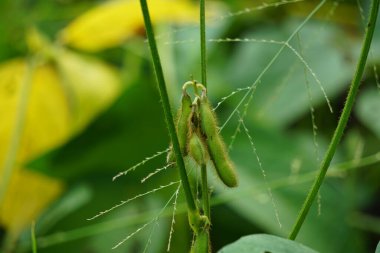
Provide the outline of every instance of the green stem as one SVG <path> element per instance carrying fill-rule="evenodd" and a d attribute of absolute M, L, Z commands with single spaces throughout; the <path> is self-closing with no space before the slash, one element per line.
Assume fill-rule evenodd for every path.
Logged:
<path fill-rule="evenodd" d="M 157 47 L 156 43 L 153 29 L 146 0 L 140 0 L 140 3 L 144 19 L 145 26 L 149 44 L 154 67 L 158 85 L 160 95 L 162 102 L 165 118 L 173 148 L 175 154 L 180 176 L 188 205 L 189 211 L 196 211 L 196 207 L 193 195 L 192 194 L 181 151 L 171 111 L 170 104 L 167 91 L 162 68 Z"/>
<path fill-rule="evenodd" d="M 203 204 L 204 214 L 206 215 L 210 222 L 211 222 L 210 211 L 210 203 L 209 198 L 210 196 L 208 188 L 207 173 L 207 168 L 206 164 L 203 164 L 201 167 L 201 172 L 202 188 L 202 192 Z"/>
<path fill-rule="evenodd" d="M 207 85 L 206 56 L 206 36 L 205 17 L 205 0 L 200 0 L 200 36 L 201 56 L 201 69 L 202 79 L 202 83 L 207 89 Z"/>
<path fill-rule="evenodd" d="M 201 76 L 203 86 L 207 89 L 207 64 L 206 57 L 207 53 L 206 48 L 206 37 L 205 4 L 205 0 L 200 0 L 200 36 L 201 58 Z M 208 222 L 211 222 L 210 211 L 210 202 L 209 200 L 210 196 L 208 188 L 207 173 L 207 168 L 206 164 L 201 164 L 201 178 L 202 190 L 203 210 L 208 219 Z M 201 247 L 204 252 L 210 252 L 210 247 L 209 230 L 210 226 L 208 224 L 202 232 L 204 234 L 200 236 L 206 238 L 203 238 L 205 244 L 204 247 Z M 195 235 L 198 237 L 201 235 Z M 195 239 L 200 240 L 201 238 Z"/>
<path fill-rule="evenodd" d="M 306 217 L 315 198 L 324 179 L 339 142 L 343 134 L 349 118 L 360 84 L 364 71 L 366 62 L 375 28 L 377 15 L 378 15 L 379 3 L 380 0 L 373 0 L 370 11 L 370 15 L 359 60 L 357 66 L 355 74 L 348 93 L 344 108 L 333 136 L 320 168 L 319 174 L 316 177 L 311 189 L 308 194 L 291 232 L 288 238 L 294 241 Z"/>
<path fill-rule="evenodd" d="M 201 56 L 201 65 L 202 83 L 205 88 L 207 88 L 207 75 L 206 52 L 206 42 L 205 9 L 205 0 L 200 0 L 200 34 Z M 201 166 L 202 193 L 203 201 L 203 206 L 205 214 L 208 218 L 210 222 L 210 218 L 209 194 L 207 178 L 207 171 L 206 164 L 205 164 Z"/>
<path fill-rule="evenodd" d="M 35 223 L 33 220 L 31 227 L 31 237 L 32 247 L 32 251 L 33 253 L 37 253 L 37 245 L 35 233 Z"/>

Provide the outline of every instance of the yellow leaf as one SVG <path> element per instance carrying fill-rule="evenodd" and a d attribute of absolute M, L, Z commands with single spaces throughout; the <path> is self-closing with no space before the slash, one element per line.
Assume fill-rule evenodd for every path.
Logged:
<path fill-rule="evenodd" d="M 97 115 L 114 101 L 120 93 L 121 89 L 118 75 L 115 69 L 93 58 L 86 58 L 63 49 L 54 49 L 49 61 L 37 64 L 33 69 L 29 83 L 23 84 L 28 63 L 23 59 L 15 59 L 0 65 L 0 113 L 1 117 L 0 132 L 0 179 L 8 178 L 3 175 L 13 172 L 10 179 L 5 181 L 5 198 L 0 204 L 0 222 L 15 239 L 23 229 L 62 191 L 62 185 L 59 181 L 31 171 L 17 169 L 25 162 L 38 156 L 45 152 L 66 142 L 71 136 L 84 128 Z M 5 172 L 3 165 L 9 151 L 10 144 L 14 135 L 17 118 L 20 109 L 19 105 L 25 85 L 30 85 L 29 93 L 26 97 L 25 120 L 20 133 L 20 144 L 16 152 L 18 157 L 11 157 L 12 163 L 5 168 L 9 173 Z M 12 168 L 13 160 L 16 165 Z"/>
<path fill-rule="evenodd" d="M 70 136 L 81 130 L 116 99 L 121 91 L 119 76 L 115 69 L 93 58 L 86 58 L 63 49 L 58 52 L 58 64 L 45 63 L 36 67 L 32 75 L 31 90 L 28 100 L 25 124 L 22 135 L 20 148 L 17 161 L 27 161 L 50 149 L 58 146 L 67 141 Z M 16 59 L 0 65 L 0 114 L 2 118 L 2 124 L 0 124 L 0 164 L 4 161 L 14 126 L 21 92 L 21 85 L 25 71 L 26 63 L 24 59 Z"/>
<path fill-rule="evenodd" d="M 64 90 L 60 83 L 59 78 L 54 68 L 49 65 L 45 64 L 36 67 L 32 76 L 30 94 L 28 94 L 25 125 L 22 132 L 20 147 L 18 154 L 17 161 L 27 161 L 44 152 L 60 144 L 67 139 L 69 133 L 70 117 Z M 2 124 L 0 124 L 0 163 L 2 164 L 8 151 L 8 147 L 13 131 L 18 108 L 18 103 L 21 93 L 21 84 L 25 73 L 26 63 L 23 59 L 16 59 L 4 64 L 0 66 L 0 104 L 0 114 L 2 118 Z"/>
<path fill-rule="evenodd" d="M 61 193 L 63 188 L 63 184 L 56 180 L 35 172 L 24 169 L 17 169 L 12 176 L 7 194 L 4 200 L 0 205 L 0 224 L 5 227 L 11 238 L 17 238 L 24 228 L 30 225 L 32 221 L 36 219 L 43 209 Z"/>
<path fill-rule="evenodd" d="M 22 59 L 16 59 L 0 65 L 0 114 L 2 118 L 2 124 L 0 124 L 0 176 L 5 195 L 1 200 L 0 207 L 0 223 L 6 228 L 10 238 L 16 238 L 20 233 L 60 192 L 62 187 L 60 182 L 37 173 L 18 169 L 12 169 L 13 164 L 20 164 L 63 142 L 69 136 L 69 113 L 65 96 L 57 74 L 54 68 L 48 64 L 39 65 L 34 68 L 29 82 L 24 85 L 27 65 L 26 61 Z M 12 163 L 4 167 L 6 157 L 9 153 L 10 144 L 14 135 L 18 115 L 26 116 L 20 133 L 20 143 L 16 157 L 11 157 Z M 20 108 L 20 99 L 25 99 L 21 89 L 30 84 L 26 98 L 27 106 Z M 26 110 L 25 114 L 19 114 L 19 110 Z M 9 179 L 5 174 L 11 175 Z"/>
<path fill-rule="evenodd" d="M 68 94 L 72 96 L 71 99 L 73 106 L 73 119 L 72 130 L 75 132 L 82 130 L 93 118 L 106 108 L 115 100 L 122 90 L 119 73 L 115 69 L 104 63 L 94 58 L 81 56 L 63 49 L 57 53 L 57 65 L 62 77 L 62 82 L 67 88 Z"/>
<path fill-rule="evenodd" d="M 144 26 L 140 5 L 138 0 L 121 0 L 117 1 L 111 1 L 94 8 L 90 10 L 75 20 L 64 29 L 60 37 L 63 43 L 83 50 L 94 51 L 119 45 L 132 36 L 136 35 Z M 153 22 L 176 22 L 174 23 L 196 22 L 199 15 L 198 7 L 189 1 L 181 0 L 150 0 L 148 4 L 151 16 Z"/>

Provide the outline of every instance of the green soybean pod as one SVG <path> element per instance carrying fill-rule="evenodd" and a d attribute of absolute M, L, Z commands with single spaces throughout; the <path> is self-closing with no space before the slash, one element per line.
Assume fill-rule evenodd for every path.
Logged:
<path fill-rule="evenodd" d="M 238 182 L 234 167 L 229 157 L 223 140 L 218 131 L 216 116 L 215 115 L 205 94 L 203 94 L 200 100 L 200 120 L 201 128 L 206 138 L 206 142 L 208 147 L 209 154 L 212 161 L 219 177 L 227 187 L 237 187 Z"/>
<path fill-rule="evenodd" d="M 184 155 L 186 155 L 187 149 L 186 151 L 186 146 L 188 139 L 190 123 L 191 118 L 192 114 L 192 103 L 191 98 L 188 94 L 188 93 L 184 91 L 181 99 L 181 103 L 180 114 L 178 118 L 177 126 L 177 130 L 178 138 L 181 150 Z"/>
<path fill-rule="evenodd" d="M 197 162 L 196 162 L 192 156 L 188 155 L 184 157 L 185 168 L 187 173 L 188 179 L 193 196 L 197 196 L 197 190 L 198 186 L 197 179 L 197 173 L 196 173 L 198 166 Z"/>
<path fill-rule="evenodd" d="M 182 154 L 185 156 L 187 151 L 186 146 L 188 139 L 189 132 L 189 128 L 192 112 L 192 104 L 191 97 L 186 93 L 188 92 L 184 91 L 181 100 L 181 105 L 178 113 L 177 120 L 177 131 L 178 139 L 180 146 Z M 173 162 L 175 161 L 175 157 L 171 146 L 171 149 L 169 153 L 168 152 L 167 161 L 168 163 Z"/>
<path fill-rule="evenodd" d="M 192 132 L 190 136 L 190 139 L 188 145 L 188 152 L 193 158 L 196 161 L 198 165 L 202 165 L 206 164 L 207 160 L 207 152 L 205 146 L 204 148 L 204 144 L 196 132 Z"/>

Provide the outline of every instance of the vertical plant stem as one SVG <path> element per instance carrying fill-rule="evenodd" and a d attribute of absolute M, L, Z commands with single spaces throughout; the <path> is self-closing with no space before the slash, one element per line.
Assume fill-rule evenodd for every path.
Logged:
<path fill-rule="evenodd" d="M 202 190 L 203 206 L 205 215 L 208 217 L 209 221 L 211 221 L 210 212 L 210 203 L 209 198 L 210 196 L 208 188 L 207 175 L 207 168 L 206 164 L 203 164 L 201 167 L 201 174 L 202 186 Z"/>
<path fill-rule="evenodd" d="M 206 37 L 205 4 L 205 0 L 200 0 L 200 36 L 201 58 L 201 75 L 202 83 L 207 89 L 207 63 L 206 58 L 207 54 L 206 47 Z M 207 168 L 206 164 L 202 164 L 201 169 L 201 175 L 202 193 L 204 214 L 207 216 L 209 222 L 211 222 L 210 205 L 210 199 L 209 201 L 210 196 L 208 187 L 207 174 Z M 206 226 L 203 232 L 206 238 L 205 239 L 207 244 L 204 248 L 205 252 L 210 252 L 210 245 L 209 230 L 210 226 Z"/>
<path fill-rule="evenodd" d="M 15 165 L 23 131 L 25 123 L 26 114 L 29 95 L 31 88 L 31 83 L 32 73 L 34 66 L 33 60 L 28 60 L 25 69 L 24 78 L 21 84 L 19 100 L 12 134 L 8 148 L 8 151 L 2 166 L 2 172 L 0 184 L 0 203 L 3 203 L 5 196 Z"/>
<path fill-rule="evenodd" d="M 171 111 L 170 104 L 167 91 L 161 64 L 152 25 L 146 0 L 140 0 L 140 3 L 144 19 L 145 27 L 148 39 L 149 44 L 154 67 L 160 95 L 162 102 L 166 123 L 169 131 L 170 138 L 172 142 L 173 148 L 175 155 L 180 176 L 185 194 L 188 207 L 189 211 L 196 212 L 196 207 L 193 195 L 192 194 L 181 151 Z"/>
<path fill-rule="evenodd" d="M 205 0 L 200 0 L 200 35 L 201 57 L 201 74 L 202 83 L 207 89 L 207 73 L 206 52 L 206 37 L 205 4 Z M 210 215 L 209 196 L 207 177 L 207 168 L 205 163 L 201 168 L 202 191 L 204 210 L 205 213 L 209 220 L 210 222 Z"/>
<path fill-rule="evenodd" d="M 33 253 L 37 253 L 37 245 L 35 233 L 35 221 L 33 221 L 31 227 L 31 237 L 32 247 L 32 251 Z"/>
<path fill-rule="evenodd" d="M 335 131 L 327 151 L 321 165 L 320 170 L 311 188 L 288 238 L 292 240 L 296 238 L 299 231 L 306 217 L 315 198 L 324 179 L 329 166 L 336 150 L 337 146 L 340 141 L 349 118 L 360 84 L 364 71 L 376 24 L 376 19 L 378 14 L 379 4 L 379 0 L 373 0 L 371 6 L 369 19 L 365 34 L 360 56 L 354 77 L 352 81 L 342 113 Z"/>
<path fill-rule="evenodd" d="M 205 0 L 200 0 L 200 36 L 201 56 L 201 71 L 202 79 L 202 83 L 207 89 L 207 84 L 206 57 L 206 36 L 205 17 Z"/>

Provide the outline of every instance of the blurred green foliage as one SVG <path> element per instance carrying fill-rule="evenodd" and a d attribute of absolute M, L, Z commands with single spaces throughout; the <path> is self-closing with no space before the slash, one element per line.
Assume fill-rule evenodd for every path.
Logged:
<path fill-rule="evenodd" d="M 254 233 L 270 233 L 286 237 L 294 221 L 313 179 L 316 169 L 334 130 L 355 65 L 363 32 L 362 22 L 356 1 L 331 2 L 319 13 L 317 18 L 308 22 L 291 45 L 303 58 L 323 86 L 335 112 L 330 113 L 321 89 L 314 77 L 291 49 L 287 47 L 259 82 L 244 120 L 266 174 L 265 180 L 244 128 L 240 129 L 232 147 L 231 156 L 238 169 L 240 184 L 237 189 L 226 189 L 216 179 L 215 173 L 211 173 L 210 179 L 213 183 L 211 240 L 215 251 L 243 236 Z M 152 171 L 165 165 L 165 156 L 148 162 L 133 172 L 113 182 L 111 177 L 158 151 L 165 150 L 169 143 L 147 46 L 142 36 L 137 35 L 118 47 L 90 54 L 117 67 L 126 88 L 113 104 L 84 130 L 66 143 L 28 163 L 29 168 L 66 182 L 66 191 L 40 215 L 36 222 L 38 252 L 108 252 L 116 244 L 145 223 L 155 218 L 176 189 L 171 187 L 130 203 L 98 219 L 90 221 L 86 219 L 127 199 L 178 179 L 177 172 L 171 169 L 161 172 L 143 184 L 139 181 Z M 360 213 L 367 215 L 379 222 L 380 162 L 380 86 L 373 69 L 380 63 L 380 32 L 377 28 L 367 70 L 356 106 L 343 140 L 334 159 L 330 174 L 321 190 L 320 206 L 316 203 L 301 230 L 298 241 L 320 252 L 374 252 L 380 232 L 370 226 Z M 36 26 L 51 39 L 73 19 L 102 1 L 77 1 L 63 0 L 41 1 L 2 0 L 0 4 L 0 61 L 28 54 L 25 38 L 25 33 L 30 26 Z M 214 105 L 237 88 L 250 86 L 282 45 L 239 41 L 241 42 L 208 42 L 209 95 Z M 231 38 L 285 41 L 310 11 L 309 3 L 303 1 L 219 19 L 209 20 L 207 34 L 210 39 Z M 191 77 L 200 79 L 199 33 L 196 25 L 184 26 L 161 24 L 156 29 L 161 57 L 174 113 L 179 103 L 181 85 Z M 143 252 L 146 245 L 150 244 L 148 252 L 165 252 L 168 240 L 172 213 L 170 204 L 157 225 L 149 227 L 119 247 L 114 252 Z M 191 240 L 183 197 L 179 197 L 171 252 L 188 252 Z M 216 111 L 222 124 L 244 96 L 243 90 L 224 102 Z M 218 17 L 252 7 L 252 1 L 224 1 Z M 16 252 L 31 252 L 29 229 L 25 229 L 14 248 Z M 235 115 L 221 132 L 228 146 L 238 123 L 238 119 Z M 314 141 L 310 110 L 314 111 L 317 134 Z M 271 190 L 276 206 L 275 210 L 268 195 L 268 186 Z M 364 158 L 377 154 L 368 164 Z M 282 225 L 275 220 L 277 211 Z M 365 11 L 369 1 L 362 2 Z M 344 16 L 345 11 L 357 16 Z M 341 15 L 349 21 L 341 23 Z M 238 109 L 243 113 L 244 105 Z"/>

